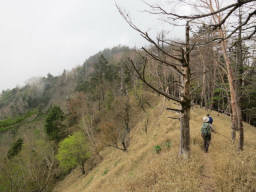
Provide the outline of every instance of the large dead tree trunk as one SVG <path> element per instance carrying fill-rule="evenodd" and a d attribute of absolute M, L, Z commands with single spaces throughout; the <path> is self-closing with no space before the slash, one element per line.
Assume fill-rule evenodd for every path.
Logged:
<path fill-rule="evenodd" d="M 189 65 L 190 61 L 190 54 L 189 29 L 189 25 L 187 22 L 186 29 L 186 45 L 185 54 L 183 50 L 182 55 L 183 59 L 184 57 L 183 64 L 183 75 L 181 84 L 183 89 L 181 93 L 181 109 L 180 128 L 181 134 L 180 149 L 180 153 L 184 158 L 188 158 L 190 154 L 190 123 L 189 125 L 190 117 L 191 100 L 190 89 L 190 69 Z"/>

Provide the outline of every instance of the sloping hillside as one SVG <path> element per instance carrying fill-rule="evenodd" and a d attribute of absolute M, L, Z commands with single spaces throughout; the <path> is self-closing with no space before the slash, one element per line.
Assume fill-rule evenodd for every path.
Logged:
<path fill-rule="evenodd" d="M 115 66 L 124 59 L 125 55 L 129 54 L 132 50 L 127 47 L 123 46 L 118 46 L 111 49 L 105 49 L 90 57 L 80 66 L 74 68 L 70 71 L 64 70 L 62 74 L 58 76 L 54 76 L 49 73 L 46 77 L 34 77 L 29 79 L 24 87 L 18 87 L 11 89 L 4 90 L 0 94 L 0 121 L 12 117 L 22 115 L 27 112 L 33 109 L 40 109 L 40 111 L 47 111 L 50 105 L 59 105 L 65 112 L 66 108 L 66 99 L 71 97 L 72 94 L 77 91 L 83 91 L 84 85 L 87 81 L 90 75 L 95 70 L 95 66 L 99 61 L 100 56 L 104 56 L 109 64 Z"/>
<path fill-rule="evenodd" d="M 131 136 L 131 142 L 128 152 L 124 152 L 110 148 L 105 149 L 102 153 L 104 160 L 86 176 L 82 176 L 79 170 L 75 170 L 61 182 L 56 185 L 55 192 L 120 192 L 129 191 L 138 192 L 155 191 L 160 192 L 181 191 L 192 192 L 205 191 L 209 192 L 214 191 L 256 191 L 256 185 L 256 128 L 245 124 L 245 149 L 242 153 L 237 153 L 236 146 L 231 143 L 230 136 L 230 121 L 228 116 L 214 112 L 210 112 L 214 119 L 214 125 L 218 133 L 213 135 L 209 153 L 204 153 L 201 148 L 202 144 L 202 140 L 200 134 L 200 129 L 203 116 L 208 112 L 196 106 L 192 110 L 190 123 L 191 127 L 191 149 L 192 155 L 190 160 L 183 160 L 178 157 L 179 141 L 179 121 L 168 118 L 170 116 L 174 117 L 176 114 L 165 111 L 165 101 L 161 101 L 157 106 L 149 110 L 133 130 Z M 148 130 L 146 135 L 145 128 L 148 117 Z M 158 144 L 161 148 L 161 153 L 156 152 Z M 167 104 L 169 106 L 175 104 Z"/>

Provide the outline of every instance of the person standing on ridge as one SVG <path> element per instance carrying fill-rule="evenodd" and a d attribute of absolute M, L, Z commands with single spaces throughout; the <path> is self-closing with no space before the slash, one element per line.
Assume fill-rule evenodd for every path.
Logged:
<path fill-rule="evenodd" d="M 201 135 L 204 141 L 204 150 L 207 154 L 209 146 L 210 145 L 211 137 L 211 133 L 212 131 L 215 132 L 212 127 L 210 122 L 210 118 L 206 116 L 204 117 L 203 118 L 203 124 L 201 130 Z"/>

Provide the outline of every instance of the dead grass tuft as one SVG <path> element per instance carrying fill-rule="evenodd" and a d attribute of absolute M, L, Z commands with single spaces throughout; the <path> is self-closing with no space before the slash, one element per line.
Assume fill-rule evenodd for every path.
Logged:
<path fill-rule="evenodd" d="M 215 177 L 218 191 L 225 192 L 225 191 L 242 192 L 252 192 L 256 191 L 256 153 L 252 151 L 248 153 L 249 152 L 244 152 L 240 153 L 231 151 L 220 157 L 221 161 L 217 167 L 216 165 Z"/>

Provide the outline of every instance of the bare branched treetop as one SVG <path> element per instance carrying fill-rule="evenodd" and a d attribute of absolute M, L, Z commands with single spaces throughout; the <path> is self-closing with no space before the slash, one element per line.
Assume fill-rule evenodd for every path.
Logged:
<path fill-rule="evenodd" d="M 167 1 L 168 6 L 158 3 L 156 4 L 145 2 L 149 8 L 148 12 L 152 14 L 159 15 L 162 17 L 164 16 L 166 22 L 176 25 L 182 21 L 189 21 L 195 24 L 209 23 L 209 29 L 213 31 L 220 28 L 225 28 L 228 22 L 231 27 L 227 30 L 227 35 L 224 39 L 219 38 L 214 40 L 223 40 L 227 39 L 231 37 L 242 27 L 245 34 L 243 40 L 251 39 L 255 36 L 256 32 L 256 0 L 246 0 L 228 1 L 204 0 L 174 0 L 172 1 Z M 234 22 L 234 18 L 239 10 L 239 9 L 243 9 L 243 20 L 240 24 L 236 22 Z M 221 19 L 219 21 L 217 18 L 212 21 L 212 16 L 216 16 L 214 15 L 219 15 Z M 183 11 L 178 11 L 180 6 Z M 183 14 L 187 12 L 189 14 Z"/>

